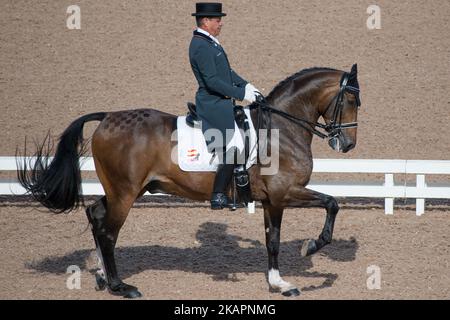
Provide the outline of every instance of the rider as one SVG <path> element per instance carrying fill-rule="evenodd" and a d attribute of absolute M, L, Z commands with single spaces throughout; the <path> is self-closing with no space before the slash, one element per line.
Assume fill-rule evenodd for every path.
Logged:
<path fill-rule="evenodd" d="M 220 161 L 216 174 L 211 199 L 211 209 L 222 209 L 229 206 L 230 202 L 225 193 L 233 174 L 234 166 L 232 152 L 225 149 L 231 139 L 234 128 L 234 111 L 235 99 L 242 101 L 244 99 L 251 103 L 255 101 L 259 91 L 253 85 L 249 83 L 232 70 L 225 52 L 217 38 L 223 25 L 222 17 L 227 15 L 222 12 L 222 3 L 196 3 L 196 12 L 191 15 L 196 17 L 197 28 L 194 32 L 189 49 L 189 57 L 192 69 L 199 85 L 196 97 L 197 114 L 202 122 L 202 130 L 206 138 L 209 152 L 215 151 Z M 209 138 L 208 129 L 215 129 L 220 131 L 222 137 L 213 136 Z"/>

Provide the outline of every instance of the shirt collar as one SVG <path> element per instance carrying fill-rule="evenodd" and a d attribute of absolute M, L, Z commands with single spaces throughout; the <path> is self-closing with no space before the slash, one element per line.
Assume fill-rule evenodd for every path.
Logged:
<path fill-rule="evenodd" d="M 220 43 L 217 38 L 216 38 L 206 31 L 200 28 L 197 28 L 197 31 L 208 36 L 209 37 L 215 42 L 219 45 L 220 45 Z"/>

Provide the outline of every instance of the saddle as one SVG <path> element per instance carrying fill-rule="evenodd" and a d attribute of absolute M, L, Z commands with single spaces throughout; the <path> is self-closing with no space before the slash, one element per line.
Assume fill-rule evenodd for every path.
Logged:
<path fill-rule="evenodd" d="M 193 128 L 200 127 L 199 125 L 199 121 L 198 116 L 196 110 L 196 105 L 193 103 L 189 102 L 187 103 L 188 111 L 188 112 L 186 116 L 186 121 L 187 125 Z"/>
<path fill-rule="evenodd" d="M 247 117 L 242 106 L 238 105 L 234 107 L 234 117 L 237 125 L 241 132 L 243 132 L 244 148 L 244 157 L 245 161 L 244 164 L 235 164 L 233 176 L 232 193 L 233 206 L 232 210 L 234 210 L 238 207 L 242 207 L 242 204 L 248 205 L 248 203 L 253 201 L 251 193 L 249 177 L 248 172 L 245 165 L 248 161 L 250 148 L 250 139 L 247 133 L 249 133 L 250 127 Z M 193 128 L 200 128 L 200 120 L 196 111 L 196 104 L 189 102 L 187 103 L 188 111 L 186 118 L 186 124 Z M 235 161 L 237 157 L 235 154 Z"/>
<path fill-rule="evenodd" d="M 187 125 L 193 128 L 199 127 L 199 120 L 195 104 L 191 102 L 187 102 L 188 111 L 186 117 L 186 121 Z M 245 121 L 247 118 L 242 106 L 238 105 L 234 107 L 234 116 L 239 129 L 245 130 L 244 131 L 244 132 L 249 129 L 248 122 L 246 127 Z"/>

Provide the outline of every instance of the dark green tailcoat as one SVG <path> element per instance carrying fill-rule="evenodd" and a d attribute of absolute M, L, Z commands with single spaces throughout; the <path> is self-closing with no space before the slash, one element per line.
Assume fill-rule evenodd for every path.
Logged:
<path fill-rule="evenodd" d="M 228 144 L 233 135 L 226 136 L 227 129 L 234 130 L 234 115 L 233 113 L 234 103 L 232 99 L 243 100 L 245 95 L 245 85 L 248 83 L 232 70 L 225 52 L 221 46 L 216 43 L 209 37 L 194 30 L 194 35 L 191 41 L 189 49 L 189 56 L 192 69 L 199 85 L 196 95 L 196 103 L 198 116 L 202 122 L 202 130 L 204 134 L 207 129 L 218 129 L 222 134 L 224 145 Z M 207 140 L 207 145 L 214 140 Z"/>

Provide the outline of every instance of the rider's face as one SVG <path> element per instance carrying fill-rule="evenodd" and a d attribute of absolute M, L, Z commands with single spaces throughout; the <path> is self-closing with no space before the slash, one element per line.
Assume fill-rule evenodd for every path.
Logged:
<path fill-rule="evenodd" d="M 212 17 L 210 18 L 206 18 L 204 22 L 205 28 L 205 30 L 209 32 L 212 36 L 217 37 L 220 33 L 223 23 L 221 17 Z"/>

